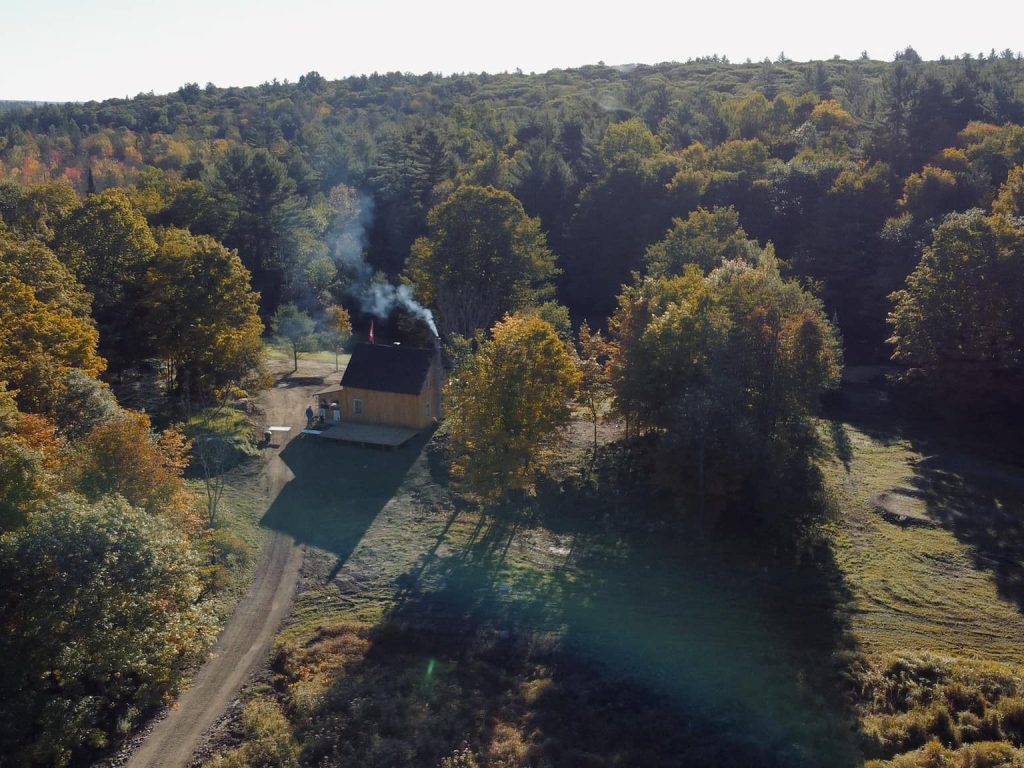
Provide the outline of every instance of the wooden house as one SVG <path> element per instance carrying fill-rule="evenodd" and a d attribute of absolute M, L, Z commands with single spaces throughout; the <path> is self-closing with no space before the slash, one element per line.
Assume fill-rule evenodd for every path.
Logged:
<path fill-rule="evenodd" d="M 356 346 L 338 386 L 326 388 L 316 394 L 327 427 L 341 423 L 349 423 L 422 429 L 442 419 L 443 372 L 439 350 L 392 345 L 360 343 Z"/>

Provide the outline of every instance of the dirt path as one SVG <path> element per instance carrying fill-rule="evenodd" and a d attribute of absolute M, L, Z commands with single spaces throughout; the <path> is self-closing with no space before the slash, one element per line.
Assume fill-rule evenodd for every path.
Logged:
<path fill-rule="evenodd" d="M 228 707 L 245 682 L 265 663 L 277 630 L 290 611 L 303 559 L 303 549 L 286 534 L 274 531 L 263 551 L 249 590 L 237 607 L 219 639 L 210 659 L 197 673 L 191 685 L 165 717 L 156 724 L 127 763 L 128 768 L 186 768 L 209 728 Z M 279 456 L 279 452 L 303 427 L 303 413 L 312 393 L 322 385 L 319 377 L 304 377 L 274 388 L 259 398 L 269 424 L 292 425 L 292 432 L 276 440 L 263 475 L 269 505 L 294 476 Z"/>

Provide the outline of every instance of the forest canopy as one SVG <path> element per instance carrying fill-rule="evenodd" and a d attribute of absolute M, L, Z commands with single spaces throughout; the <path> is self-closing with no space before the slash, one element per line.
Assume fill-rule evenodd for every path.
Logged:
<path fill-rule="evenodd" d="M 331 82 L 316 74 L 244 88 L 187 83 L 174 93 L 95 102 L 17 106 L 0 111 L 0 622 L 0 696 L 15 715 L 0 722 L 2 753 L 27 766 L 80 763 L 128 731 L 179 687 L 181 671 L 199 659 L 215 633 L 208 597 L 218 583 L 213 501 L 204 514 L 183 476 L 197 434 L 120 405 L 110 387 L 145 372 L 179 412 L 259 385 L 267 331 L 298 354 L 321 343 L 339 354 L 374 323 L 382 339 L 425 346 L 440 332 L 452 361 L 448 445 L 454 476 L 480 500 L 534 493 L 576 405 L 591 417 L 596 464 L 599 418 L 611 412 L 640 453 L 649 447 L 680 500 L 701 512 L 732 511 L 746 531 L 797 518 L 789 498 L 811 490 L 821 396 L 838 386 L 844 363 L 891 365 L 895 380 L 934 409 L 1019 424 L 1024 394 L 1024 59 L 1007 50 L 926 62 L 909 48 L 891 60 L 730 62 L 715 56 L 680 63 L 473 75 L 378 73 Z"/>
<path fill-rule="evenodd" d="M 135 209 L 155 227 L 173 226 L 214 237 L 237 252 L 261 298 L 260 315 L 265 324 L 282 303 L 294 303 L 314 316 L 333 302 L 351 307 L 352 262 L 365 250 L 369 272 L 399 282 L 416 238 L 432 238 L 429 216 L 459 188 L 488 187 L 513 195 L 538 226 L 556 260 L 558 297 L 576 320 L 603 326 L 630 274 L 662 258 L 645 253 L 697 210 L 733 210 L 745 238 L 773 245 L 786 273 L 818 283 L 828 314 L 837 320 L 849 360 L 869 362 L 889 359 L 888 297 L 916 267 L 920 245 L 945 215 L 976 208 L 1016 215 L 1024 150 L 1024 62 L 1008 50 L 925 62 L 910 48 L 892 60 L 766 61 L 735 64 L 718 57 L 624 69 L 598 65 L 541 74 L 417 75 L 386 73 L 329 81 L 312 72 L 295 83 L 270 82 L 246 88 L 184 86 L 173 94 L 5 110 L 0 115 L 0 212 L 10 228 L 30 227 L 49 245 L 54 226 L 76 204 L 69 194 L 125 188 Z M 76 222 L 100 214 L 98 201 L 73 214 L 61 237 L 72 269 L 91 245 L 75 238 Z M 94 292 L 100 329 L 112 323 L 101 264 L 77 275 Z M 129 239 L 111 256 L 129 267 L 153 245 Z M 100 343 L 113 368 L 121 365 L 115 343 Z M 33 190 L 19 195 L 2 179 Z"/>

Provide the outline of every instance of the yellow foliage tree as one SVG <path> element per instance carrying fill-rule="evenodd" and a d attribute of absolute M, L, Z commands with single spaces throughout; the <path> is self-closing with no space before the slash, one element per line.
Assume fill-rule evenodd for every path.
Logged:
<path fill-rule="evenodd" d="M 1018 166 L 1010 171 L 1006 181 L 1000 188 L 997 196 L 992 206 L 993 213 L 1002 214 L 1009 216 L 1024 216 L 1024 166 Z"/>
<path fill-rule="evenodd" d="M 350 315 L 346 309 L 338 305 L 331 305 L 326 308 L 324 313 L 322 337 L 326 345 L 335 353 L 336 359 L 335 371 L 338 369 L 338 357 L 348 339 L 351 335 L 352 327 Z"/>
<path fill-rule="evenodd" d="M 98 333 L 87 313 L 88 301 L 80 287 L 42 244 L 21 242 L 0 231 L 0 380 L 7 382 L 12 390 L 17 389 L 19 407 L 26 412 L 53 414 L 61 393 L 55 384 L 72 370 L 79 369 L 91 377 L 105 370 L 105 361 L 97 355 Z"/>
<path fill-rule="evenodd" d="M 500 499 L 512 491 L 530 492 L 538 473 L 551 453 L 561 428 L 568 424 L 571 416 L 570 403 L 580 383 L 580 376 L 571 350 L 549 323 L 534 315 L 512 315 L 495 324 L 490 339 L 481 339 L 477 351 L 466 359 L 451 380 L 446 394 L 449 407 L 447 422 L 451 438 L 453 475 L 463 479 L 469 489 L 485 499 Z"/>

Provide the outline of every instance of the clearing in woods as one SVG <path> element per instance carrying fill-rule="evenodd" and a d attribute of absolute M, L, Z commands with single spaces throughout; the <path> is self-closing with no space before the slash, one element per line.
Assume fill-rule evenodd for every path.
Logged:
<path fill-rule="evenodd" d="M 837 421 L 829 425 L 840 456 L 824 466 L 838 509 L 824 539 L 812 548 L 769 552 L 706 541 L 648 512 L 638 498 L 552 494 L 553 501 L 490 514 L 459 505 L 448 492 L 443 465 L 425 436 L 393 453 L 325 443 L 300 435 L 281 450 L 280 458 L 293 475 L 262 522 L 308 546 L 296 606 L 277 644 L 275 667 L 284 702 L 308 747 L 307 757 L 436 764 L 463 746 L 497 764 L 541 754 L 597 764 L 615 754 L 628 765 L 746 756 L 765 765 L 860 765 L 859 723 L 842 683 L 854 658 L 923 651 L 1010 663 L 1024 662 L 1021 564 L 1024 546 L 1024 473 L 1006 466 L 946 451 L 923 453 L 922 445 L 875 428 Z M 587 425 L 579 426 L 573 460 L 585 462 Z"/>

